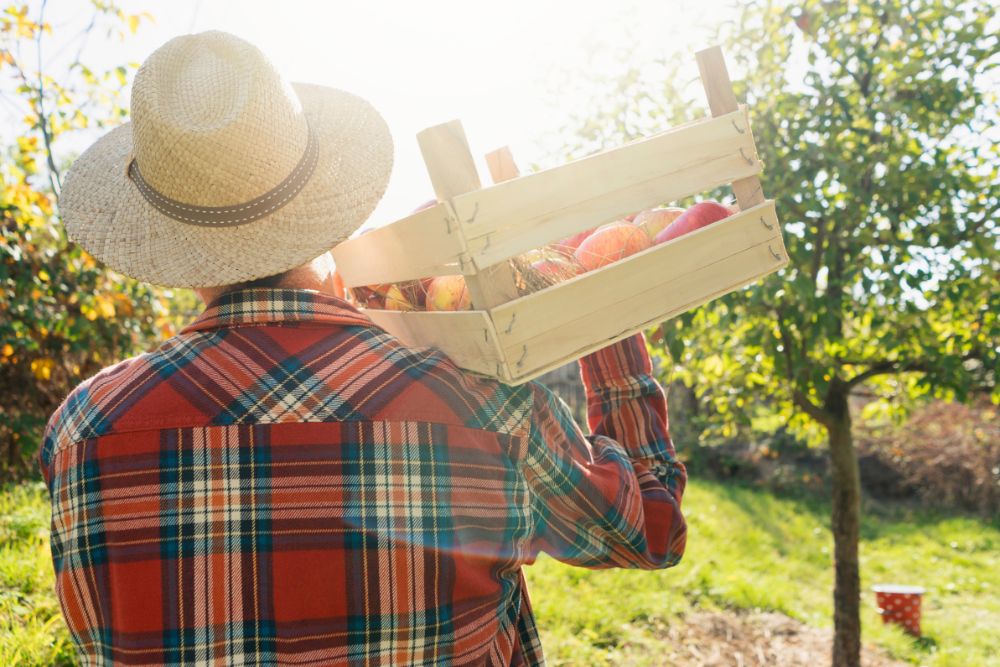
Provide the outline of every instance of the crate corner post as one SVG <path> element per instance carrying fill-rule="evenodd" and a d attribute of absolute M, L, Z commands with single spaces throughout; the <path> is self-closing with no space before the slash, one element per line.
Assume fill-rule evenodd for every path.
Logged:
<path fill-rule="evenodd" d="M 436 195 L 439 201 L 446 202 L 459 195 L 481 189 L 481 183 L 463 127 L 458 119 L 423 130 L 417 135 L 418 143 Z M 501 262 L 495 265 L 479 269 L 474 266 L 464 273 L 473 307 L 478 310 L 488 311 L 518 296 L 514 276 L 507 262 Z"/>
<path fill-rule="evenodd" d="M 713 46 L 696 53 L 696 59 L 702 84 L 707 97 L 712 117 L 716 117 L 739 110 L 739 108 L 721 47 Z M 765 198 L 759 177 L 755 175 L 733 181 L 731 187 L 741 210 L 745 210 L 764 202 Z"/>

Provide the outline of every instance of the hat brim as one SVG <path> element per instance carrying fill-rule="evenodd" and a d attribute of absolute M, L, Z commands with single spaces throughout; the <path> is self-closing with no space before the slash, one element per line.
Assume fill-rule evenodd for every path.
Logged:
<path fill-rule="evenodd" d="M 297 83 L 293 85 L 317 142 L 320 156 L 310 180 L 289 203 L 268 216 L 243 225 L 216 228 L 186 224 L 162 214 L 147 201 L 126 173 L 133 149 L 131 124 L 120 125 L 96 142 L 75 161 L 66 177 L 59 201 L 60 212 L 69 237 L 109 267 L 134 278 L 157 285 L 176 287 L 213 287 L 234 284 L 280 273 L 305 263 L 327 251 L 356 231 L 372 213 L 387 188 L 393 162 L 392 138 L 384 120 L 368 102 L 352 94 L 328 87 Z"/>

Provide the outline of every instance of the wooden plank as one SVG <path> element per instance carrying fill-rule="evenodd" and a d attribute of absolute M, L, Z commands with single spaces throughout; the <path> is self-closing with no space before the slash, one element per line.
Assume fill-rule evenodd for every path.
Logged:
<path fill-rule="evenodd" d="M 503 350 L 509 359 L 510 374 L 504 381 L 520 383 L 556 367 L 635 333 L 751 283 L 779 269 L 787 263 L 787 257 L 774 257 L 772 248 L 765 242 L 635 294 L 619 296 L 611 303 L 593 302 L 590 310 L 578 309 L 575 318 L 558 327 L 553 327 L 533 338 Z"/>
<path fill-rule="evenodd" d="M 339 244 L 332 251 L 336 265 L 347 287 L 410 280 L 428 276 L 461 274 L 461 263 L 464 247 L 459 232 L 452 222 L 450 209 L 445 204 L 439 204 Z"/>
<path fill-rule="evenodd" d="M 715 46 L 696 53 L 700 76 L 709 104 L 713 116 L 721 116 L 736 110 L 738 105 L 722 52 L 721 47 Z M 752 176 L 736 180 L 731 184 L 734 194 L 741 209 L 747 209 L 764 201 L 762 186 L 758 177 Z M 750 126 L 748 121 L 745 126 L 748 137 L 750 134 Z M 756 153 L 751 154 L 756 160 Z"/>
<path fill-rule="evenodd" d="M 485 156 L 486 162 L 490 172 L 493 183 L 499 183 L 519 177 L 520 172 L 508 146 L 504 146 L 496 150 L 492 151 Z"/>
<path fill-rule="evenodd" d="M 456 120 L 424 130 L 418 134 L 418 142 L 436 194 L 439 201 L 452 200 L 457 196 L 478 190 L 481 186 L 478 174 L 460 121 Z M 469 290 L 473 307 L 480 310 L 486 310 L 516 298 L 518 294 L 513 273 L 508 264 L 504 263 L 478 273 L 467 268 L 463 270 Z"/>
<path fill-rule="evenodd" d="M 439 201 L 446 201 L 458 195 L 481 189 L 481 184 L 462 124 L 459 120 L 453 120 L 418 132 L 417 140 L 435 192 Z"/>
<path fill-rule="evenodd" d="M 761 163 L 751 157 L 755 151 L 749 133 L 741 128 L 746 118 L 741 110 L 718 118 L 705 120 L 551 169 L 527 175 L 454 198 L 452 204 L 460 221 L 471 259 L 480 269 L 509 257 L 646 207 L 675 200 L 759 172 Z"/>
<path fill-rule="evenodd" d="M 400 340 L 406 347 L 437 347 L 462 368 L 496 377 L 502 374 L 502 362 L 495 332 L 487 313 L 480 311 L 445 312 L 404 312 L 364 309 L 364 313 L 378 325 Z"/>
<path fill-rule="evenodd" d="M 780 257 L 785 258 L 773 200 L 615 263 L 521 298 L 491 311 L 501 347 L 509 352 L 551 331 L 561 332 L 571 344 L 573 324 L 583 315 L 598 319 L 615 319 L 605 310 L 634 295 L 661 288 L 666 283 L 710 265 L 714 266 L 750 248 L 770 242 Z M 656 313 L 648 313 L 644 320 Z M 684 303 L 692 300 L 690 294 Z"/>

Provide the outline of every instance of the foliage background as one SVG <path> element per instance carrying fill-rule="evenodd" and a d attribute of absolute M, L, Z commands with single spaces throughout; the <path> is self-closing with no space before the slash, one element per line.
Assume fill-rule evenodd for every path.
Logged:
<path fill-rule="evenodd" d="M 42 429 L 49 415 L 74 386 L 112 362 L 148 348 L 161 338 L 170 335 L 194 305 L 190 293 L 154 289 L 103 268 L 87 253 L 67 240 L 63 227 L 56 220 L 55 202 L 62 172 L 74 156 L 75 135 L 90 136 L 123 121 L 128 114 L 121 95 L 136 64 L 121 64 L 105 71 L 93 71 L 80 58 L 88 38 L 124 40 L 136 32 L 149 15 L 128 14 L 114 2 L 93 1 L 93 19 L 84 32 L 76 36 L 55 35 L 43 11 L 30 17 L 27 5 L 11 4 L 0 13 L 0 73 L 5 101 L 20 115 L 21 125 L 11 129 L 0 156 L 0 173 L 3 179 L 0 200 L 0 392 L 0 478 L 14 479 L 32 470 Z M 40 70 L 49 41 L 77 52 L 63 68 Z"/>

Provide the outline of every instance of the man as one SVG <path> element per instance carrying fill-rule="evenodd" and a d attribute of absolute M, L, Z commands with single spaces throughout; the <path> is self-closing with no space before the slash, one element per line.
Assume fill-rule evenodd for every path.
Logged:
<path fill-rule="evenodd" d="M 232 35 L 216 32 L 176 38 L 156 51 L 137 73 L 132 94 L 132 124 L 110 132 L 77 160 L 67 178 L 60 205 L 70 236 L 110 266 L 150 283 L 196 288 L 208 307 L 195 323 L 154 351 L 109 368 L 74 390 L 50 421 L 40 458 L 53 503 L 52 544 L 58 594 L 73 637 L 86 664 L 541 664 L 543 660 L 521 570 L 541 551 L 582 567 L 668 567 L 680 559 L 686 539 L 680 503 L 686 477 L 669 440 L 665 402 L 640 336 L 582 359 L 593 436 L 585 437 L 559 401 L 541 385 L 508 386 L 461 371 L 437 351 L 407 349 L 334 293 L 329 249 L 355 231 L 370 214 L 386 187 L 392 163 L 391 136 L 376 110 L 355 96 L 328 88 L 286 83 L 257 49 Z"/>

